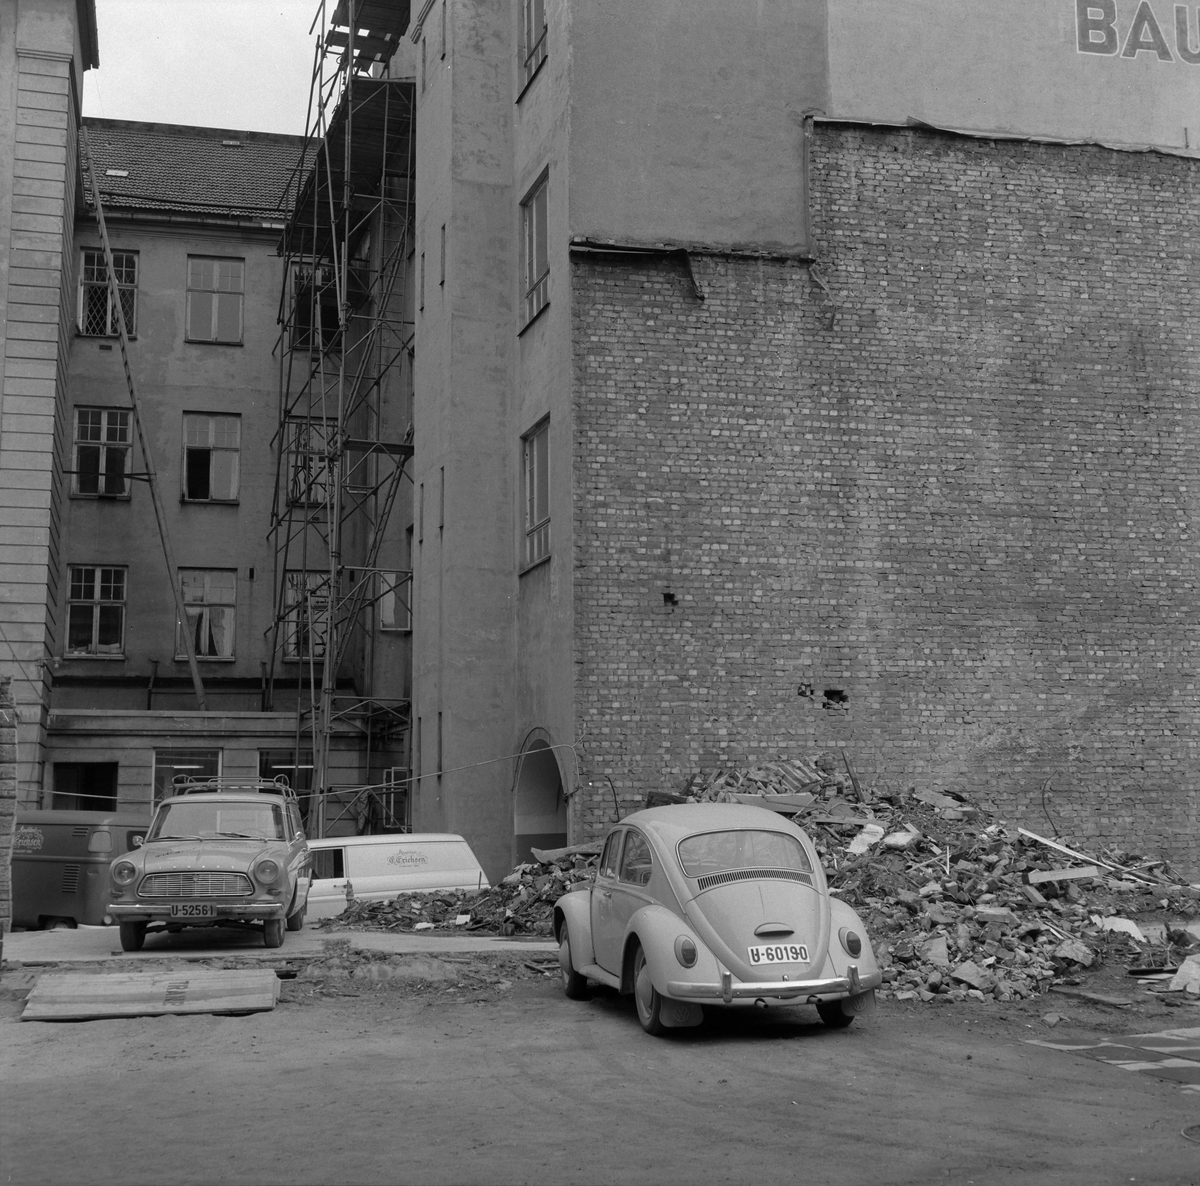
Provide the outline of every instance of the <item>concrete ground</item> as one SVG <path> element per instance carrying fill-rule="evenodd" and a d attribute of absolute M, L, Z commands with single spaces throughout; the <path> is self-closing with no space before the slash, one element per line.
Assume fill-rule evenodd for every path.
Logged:
<path fill-rule="evenodd" d="M 566 1001 L 552 972 L 553 946 L 544 942 L 466 951 L 446 947 L 480 940 L 306 931 L 276 1010 L 237 1018 L 202 1015 L 60 1023 L 18 1021 L 25 992 L 46 965 L 86 974 L 205 958 L 196 952 L 104 957 L 111 944 L 77 932 L 56 939 L 94 956 L 52 965 L 6 964 L 0 976 L 0 1181 L 26 1183 L 741 1183 L 912 1183 L 1196 1186 L 1200 1181 L 1200 1148 L 1183 1133 L 1200 1121 L 1199 1100 L 1175 1083 L 1032 1043 L 1030 1039 L 1085 1038 L 1197 1024 L 1197 1008 L 1137 1005 L 1138 1015 L 1060 997 L 1011 1006 L 977 1003 L 938 1006 L 888 1002 L 844 1032 L 827 1030 L 809 1007 L 713 1016 L 703 1027 L 655 1040 L 641 1033 L 631 1001 L 600 989 L 587 1002 Z M 217 962 L 258 961 L 257 949 L 236 946 L 212 957 Z M 56 950 L 36 935 L 23 941 L 26 956 Z M 374 946 L 384 940 L 423 949 L 391 952 Z M 1052 1029 L 1042 1019 L 1052 1010 L 1062 1018 Z"/>

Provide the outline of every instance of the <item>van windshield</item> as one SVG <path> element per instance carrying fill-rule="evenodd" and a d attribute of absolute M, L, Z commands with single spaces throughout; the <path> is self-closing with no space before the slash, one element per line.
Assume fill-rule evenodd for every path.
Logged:
<path fill-rule="evenodd" d="M 229 838 L 238 839 L 281 840 L 286 838 L 283 813 L 279 806 L 265 802 L 238 801 L 225 803 L 177 800 L 161 805 L 147 836 L 147 842 L 162 840 Z"/>
<path fill-rule="evenodd" d="M 678 844 L 678 856 L 685 876 L 694 878 L 725 871 L 757 869 L 780 869 L 810 873 L 812 869 L 809 859 L 798 839 L 785 833 L 765 830 L 734 830 L 702 833 L 685 838 Z"/>

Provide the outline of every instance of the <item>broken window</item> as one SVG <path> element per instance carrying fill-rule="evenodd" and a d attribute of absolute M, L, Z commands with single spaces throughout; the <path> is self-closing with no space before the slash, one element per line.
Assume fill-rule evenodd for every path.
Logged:
<path fill-rule="evenodd" d="M 234 659 L 237 570 L 181 569 L 179 576 L 187 623 L 196 656 L 205 659 Z M 186 649 L 181 632 L 177 628 L 176 659 L 186 659 Z"/>
<path fill-rule="evenodd" d="M 524 295 L 524 322 L 529 323 L 549 302 L 548 290 L 549 272 L 547 233 L 548 201 L 548 173 L 542 176 L 521 204 L 522 224 L 522 247 L 521 276 Z"/>
<path fill-rule="evenodd" d="M 340 313 L 336 280 L 334 268 L 322 265 L 315 268 L 308 266 L 296 266 L 293 272 L 292 341 L 293 349 L 311 351 L 336 348 L 339 341 L 340 325 Z"/>
<path fill-rule="evenodd" d="M 236 501 L 238 497 L 240 450 L 240 415 L 184 413 L 184 435 L 183 498 L 189 501 Z"/>
<path fill-rule="evenodd" d="M 117 336 L 118 328 L 115 307 L 111 294 L 103 250 L 83 249 L 81 262 L 78 307 L 78 328 L 82 336 Z M 113 251 L 112 256 L 127 336 L 134 337 L 136 328 L 137 280 L 138 256 L 135 252 Z"/>
<path fill-rule="evenodd" d="M 73 456 L 72 493 L 80 496 L 129 497 L 128 474 L 129 469 L 131 422 L 131 411 L 118 409 L 77 407 L 75 413 Z"/>
<path fill-rule="evenodd" d="M 334 424 L 323 420 L 297 420 L 288 421 L 289 488 L 288 493 L 289 502 L 294 505 L 321 505 L 326 502 L 330 491 L 330 443 L 334 430 Z"/>
<path fill-rule="evenodd" d="M 239 344 L 243 338 L 244 259 L 188 256 L 186 335 L 188 341 Z"/>
<path fill-rule="evenodd" d="M 412 573 L 408 571 L 379 572 L 380 592 L 378 604 L 379 608 L 379 629 L 387 631 L 411 631 L 411 599 Z"/>
<path fill-rule="evenodd" d="M 543 422 L 523 438 L 523 466 L 524 544 L 523 567 L 528 568 L 550 555 L 550 521 L 548 467 L 549 420 Z"/>
<path fill-rule="evenodd" d="M 330 579 L 328 573 L 296 571 L 286 573 L 285 592 L 285 622 L 284 655 L 286 659 L 323 658 L 327 642 L 330 610 Z"/>
<path fill-rule="evenodd" d="M 126 593 L 126 571 L 124 567 L 70 566 L 66 654 L 71 655 L 120 655 L 123 651 L 123 634 Z"/>

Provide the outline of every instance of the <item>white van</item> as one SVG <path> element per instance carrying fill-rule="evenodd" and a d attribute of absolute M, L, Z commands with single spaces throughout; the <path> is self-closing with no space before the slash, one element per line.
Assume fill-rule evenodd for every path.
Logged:
<path fill-rule="evenodd" d="M 392 834 L 316 839 L 308 841 L 314 867 L 307 905 L 307 918 L 332 917 L 344 911 L 349 897 L 365 901 L 390 900 L 400 893 L 445 890 L 480 890 L 490 888 L 489 880 L 463 836 L 451 834 Z"/>

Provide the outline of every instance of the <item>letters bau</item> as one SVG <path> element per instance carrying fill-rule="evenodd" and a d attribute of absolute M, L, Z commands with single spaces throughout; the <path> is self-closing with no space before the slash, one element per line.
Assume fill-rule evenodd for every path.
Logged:
<path fill-rule="evenodd" d="M 1162 28 L 1148 0 L 1140 1 L 1122 44 L 1118 31 L 1118 13 L 1116 0 L 1076 0 L 1077 51 L 1085 53 L 1135 58 L 1141 52 L 1153 53 L 1159 61 L 1170 62 L 1175 61 Z M 1188 5 L 1176 4 L 1174 8 L 1174 32 L 1175 54 L 1181 62 L 1193 65 L 1200 64 L 1200 9 L 1196 10 L 1195 22 L 1190 19 Z"/>

